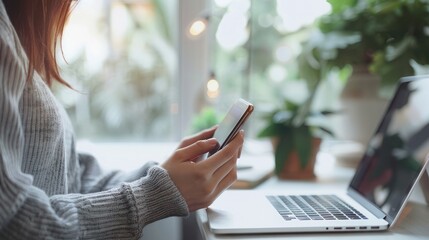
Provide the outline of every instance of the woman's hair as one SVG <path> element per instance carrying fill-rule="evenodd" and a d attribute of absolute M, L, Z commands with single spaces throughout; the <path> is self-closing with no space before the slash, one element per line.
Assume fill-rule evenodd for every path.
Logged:
<path fill-rule="evenodd" d="M 38 72 L 50 87 L 54 80 L 69 87 L 71 86 L 61 77 L 57 61 L 57 57 L 56 53 L 57 43 L 61 41 L 63 30 L 71 9 L 72 0 L 2 0 L 5 6 L 8 15 L 18 35 L 20 41 L 27 55 L 29 62 L 27 81 L 32 78 L 34 71 Z"/>

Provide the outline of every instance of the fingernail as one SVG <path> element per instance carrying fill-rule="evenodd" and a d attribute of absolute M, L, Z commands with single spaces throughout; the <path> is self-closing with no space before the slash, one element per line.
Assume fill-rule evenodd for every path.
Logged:
<path fill-rule="evenodd" d="M 214 138 L 209 138 L 211 139 L 207 139 L 208 144 L 212 146 L 214 146 L 218 144 L 218 141 Z"/>
<path fill-rule="evenodd" d="M 243 138 L 244 136 L 244 130 L 242 128 L 240 131 L 240 134 Z"/>

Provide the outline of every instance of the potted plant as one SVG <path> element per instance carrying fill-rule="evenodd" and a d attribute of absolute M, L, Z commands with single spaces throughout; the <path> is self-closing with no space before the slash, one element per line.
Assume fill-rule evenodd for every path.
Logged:
<path fill-rule="evenodd" d="M 332 7 L 332 12 L 319 20 L 316 30 L 303 45 L 303 49 L 298 58 L 300 76 L 308 81 L 313 82 L 325 77 L 334 70 L 342 70 L 350 74 L 340 95 L 339 107 L 343 114 L 334 117 L 335 135 L 342 139 L 353 140 L 362 144 L 366 145 L 378 123 L 398 80 L 403 76 L 416 74 L 416 70 L 412 66 L 429 64 L 429 36 L 427 28 L 429 24 L 429 2 L 421 0 L 328 0 Z M 351 124 L 355 128 L 349 128 Z"/>
<path fill-rule="evenodd" d="M 308 79 L 323 77 L 331 68 L 342 68 L 348 65 L 361 66 L 380 77 L 383 85 L 387 86 L 396 84 L 400 77 L 414 74 L 413 62 L 422 65 L 429 65 L 429 36 L 427 28 L 429 24 L 429 2 L 421 0 L 381 0 L 377 1 L 369 0 L 328 0 L 332 8 L 332 13 L 321 17 L 316 31 L 303 46 L 304 50 L 300 56 L 301 73 Z"/>
<path fill-rule="evenodd" d="M 319 149 L 321 141 L 321 137 L 325 134 L 332 135 L 331 131 L 324 127 L 323 118 L 328 115 L 334 113 L 330 111 L 312 111 L 311 106 L 319 81 L 314 86 L 308 99 L 302 105 L 288 100 L 285 100 L 282 106 L 269 113 L 266 117 L 267 123 L 265 127 L 258 133 L 258 137 L 270 137 L 273 147 L 275 162 L 275 172 L 278 177 L 282 179 L 312 179 L 315 177 L 314 172 L 314 167 L 316 155 Z"/>

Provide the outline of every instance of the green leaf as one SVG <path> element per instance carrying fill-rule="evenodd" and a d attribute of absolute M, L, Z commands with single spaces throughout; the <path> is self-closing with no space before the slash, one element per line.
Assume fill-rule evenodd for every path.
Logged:
<path fill-rule="evenodd" d="M 319 114 L 321 114 L 325 116 L 334 115 L 332 114 L 336 114 L 339 112 L 337 111 L 327 110 L 323 110 L 319 112 L 321 113 Z"/>
<path fill-rule="evenodd" d="M 402 5 L 401 1 L 386 1 L 384 2 L 376 3 L 373 7 L 373 13 L 376 14 L 393 14 L 391 13 L 397 10 L 400 9 L 401 5 Z"/>
<path fill-rule="evenodd" d="M 385 57 L 387 61 L 392 61 L 405 54 L 410 49 L 415 45 L 415 39 L 411 36 L 406 36 L 397 44 L 386 47 L 386 53 Z"/>
<path fill-rule="evenodd" d="M 409 53 L 398 56 L 392 61 L 387 61 L 384 57 L 383 53 L 379 53 L 381 54 L 377 54 L 372 65 L 370 66 L 370 70 L 375 73 L 381 76 L 381 81 L 384 86 L 394 86 L 398 81 L 402 77 L 412 75 L 414 74 L 414 70 L 411 64 L 411 60 L 412 58 Z"/>
<path fill-rule="evenodd" d="M 277 146 L 275 150 L 275 170 L 276 174 L 279 174 L 283 169 L 288 158 L 290 154 L 293 150 L 293 146 L 292 141 L 288 141 L 287 139 L 293 139 L 293 135 L 289 132 L 279 138 L 279 141 Z"/>
<path fill-rule="evenodd" d="M 319 125 L 318 129 L 331 136 L 334 136 L 334 133 L 330 130 L 324 127 L 320 126 Z"/>
<path fill-rule="evenodd" d="M 300 162 L 301 168 L 305 168 L 305 167 L 308 163 L 310 161 L 312 145 L 312 136 L 309 128 L 307 127 L 302 127 L 298 129 L 297 128 L 296 133 L 293 137 L 294 137 L 294 146 L 297 152 Z"/>
<path fill-rule="evenodd" d="M 274 123 L 285 123 L 291 120 L 294 116 L 294 114 L 290 111 L 279 111 L 273 115 L 272 119 Z"/>
<path fill-rule="evenodd" d="M 260 131 L 257 136 L 260 138 L 266 137 L 270 137 L 279 135 L 279 129 L 276 125 L 272 125 L 270 124 L 265 128 Z"/>
<path fill-rule="evenodd" d="M 400 164 L 403 168 L 409 170 L 407 171 L 411 171 L 418 172 L 421 168 L 421 164 L 411 155 L 408 156 L 408 157 L 399 161 L 399 166 Z"/>
<path fill-rule="evenodd" d="M 357 0 L 328 0 L 328 1 L 331 5 L 333 14 L 334 13 L 338 13 L 343 11 L 352 6 L 356 5 Z"/>

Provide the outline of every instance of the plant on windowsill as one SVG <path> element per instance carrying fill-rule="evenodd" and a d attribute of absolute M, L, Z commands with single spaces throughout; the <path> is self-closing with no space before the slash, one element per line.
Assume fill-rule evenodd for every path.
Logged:
<path fill-rule="evenodd" d="M 213 107 L 204 107 L 192 120 L 191 127 L 190 132 L 191 130 L 191 134 L 196 133 L 211 127 L 219 123 L 219 117 L 216 111 Z"/>
<path fill-rule="evenodd" d="M 324 127 L 323 120 L 328 115 L 333 114 L 333 111 L 311 111 L 311 104 L 314 97 L 318 83 L 317 83 L 306 102 L 301 105 L 288 100 L 284 100 L 283 106 L 272 111 L 266 116 L 267 124 L 257 135 L 261 138 L 270 137 L 273 147 L 275 162 L 275 172 L 278 177 L 282 179 L 315 179 L 314 167 L 316 156 L 320 146 L 322 136 L 327 135 L 332 135 L 331 131 Z"/>

